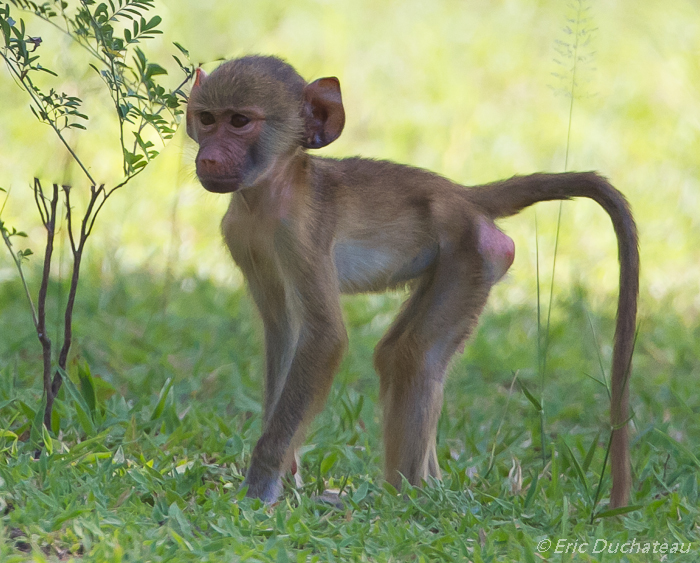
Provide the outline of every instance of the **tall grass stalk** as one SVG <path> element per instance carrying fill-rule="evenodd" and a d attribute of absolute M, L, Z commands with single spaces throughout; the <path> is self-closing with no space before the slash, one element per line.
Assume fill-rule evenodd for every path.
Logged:
<path fill-rule="evenodd" d="M 544 402 L 544 395 L 545 373 L 542 364 L 542 359 L 544 355 L 544 351 L 542 350 L 541 317 L 540 275 L 539 260 L 539 237 L 537 216 L 535 211 L 535 234 L 536 256 L 536 282 L 537 304 L 537 340 L 538 368 L 540 371 L 540 387 L 541 391 L 540 398 L 540 404 L 542 408 L 539 410 L 540 422 L 541 448 L 543 469 L 547 464 L 546 449 L 545 419 Z"/>
<path fill-rule="evenodd" d="M 484 475 L 484 478 L 487 478 L 494 466 L 495 461 L 496 449 L 501 432 L 510 403 L 511 398 L 513 393 L 513 389 L 518 377 L 518 372 L 516 371 L 513 376 L 509 389 L 506 404 L 500 421 L 492 447 L 487 470 Z"/>
<path fill-rule="evenodd" d="M 573 0 L 568 6 L 570 12 L 566 18 L 566 26 L 562 29 L 568 40 L 555 39 L 555 49 L 560 58 L 554 58 L 555 63 L 565 69 L 563 73 L 553 73 L 563 86 L 554 89 L 556 93 L 562 93 L 569 98 L 569 102 L 565 153 L 564 172 L 568 171 L 573 118 L 574 102 L 581 94 L 581 71 L 592 61 L 592 54 L 588 50 L 595 29 L 589 26 L 591 19 L 588 14 L 590 7 L 587 0 Z M 538 228 L 536 215 L 535 214 L 537 287 L 538 365 L 540 370 L 541 392 L 540 428 L 543 457 L 543 465 L 546 464 L 546 447 L 544 397 L 548 353 L 550 342 L 550 330 L 556 267 L 563 209 L 563 202 L 560 200 L 559 204 L 555 236 L 546 325 L 544 332 L 544 344 L 542 340 L 541 295 L 540 290 Z"/>

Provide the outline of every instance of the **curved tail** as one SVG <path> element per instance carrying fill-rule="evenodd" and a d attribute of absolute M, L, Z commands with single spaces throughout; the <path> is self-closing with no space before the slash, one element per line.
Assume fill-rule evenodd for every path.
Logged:
<path fill-rule="evenodd" d="M 611 373 L 612 388 L 611 407 L 612 440 L 611 445 L 611 470 L 613 483 L 610 504 L 614 508 L 628 504 L 631 480 L 630 473 L 629 443 L 627 427 L 628 417 L 628 385 L 636 328 L 637 300 L 639 288 L 639 257 L 637 229 L 628 203 L 624 196 L 604 178 L 593 172 L 583 173 L 537 174 L 526 176 L 518 176 L 499 182 L 468 190 L 469 199 L 493 219 L 512 215 L 537 202 L 585 197 L 595 201 L 610 215 L 617 238 L 620 269 L 619 294 Z"/>

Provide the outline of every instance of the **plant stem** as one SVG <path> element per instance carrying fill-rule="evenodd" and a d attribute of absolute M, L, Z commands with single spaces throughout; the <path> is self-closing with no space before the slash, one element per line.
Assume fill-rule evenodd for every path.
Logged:
<path fill-rule="evenodd" d="M 63 186 L 65 200 L 67 211 L 67 227 L 73 255 L 73 263 L 71 279 L 64 317 L 64 337 L 58 360 L 58 365 L 60 369 L 55 372 L 52 384 L 52 391 L 55 396 L 60 389 L 62 382 L 61 370 L 65 372 L 67 364 L 67 359 L 72 343 L 72 318 L 79 281 L 80 270 L 85 244 L 90 234 L 96 218 L 107 196 L 104 195 L 104 184 L 97 187 L 93 185 L 91 189 L 91 197 L 81 223 L 79 237 L 76 245 L 76 239 L 73 231 L 72 214 L 70 203 L 70 186 Z M 95 208 L 96 204 L 101 195 L 104 200 Z"/>
<path fill-rule="evenodd" d="M 13 249 L 12 244 L 4 228 L 0 229 L 3 239 L 14 261 L 20 277 L 24 290 L 26 296 L 30 306 L 33 322 L 36 328 L 38 328 L 38 321 L 36 309 L 24 274 L 20 258 L 18 258 Z"/>
<path fill-rule="evenodd" d="M 540 284 L 538 224 L 536 210 L 535 212 L 535 233 L 536 255 L 536 270 L 537 316 L 537 340 L 538 362 L 538 368 L 540 369 L 541 389 L 540 405 L 542 407 L 539 412 L 540 418 L 541 450 L 543 470 L 547 463 L 545 424 L 544 398 L 545 378 L 545 371 L 543 365 L 547 362 L 543 356 L 543 350 L 541 328 L 541 301 Z"/>
<path fill-rule="evenodd" d="M 576 87 L 576 82 L 578 66 L 578 59 L 580 28 L 582 16 L 582 2 L 579 0 L 578 5 L 578 9 L 576 19 L 576 26 L 574 42 L 573 64 L 570 91 L 570 103 L 568 121 L 567 138 L 565 156 L 565 162 L 564 171 L 568 171 L 568 164 L 573 111 Z"/>
<path fill-rule="evenodd" d="M 569 93 L 570 98 L 565 155 L 564 173 L 568 170 L 568 165 L 574 103 L 576 91 L 580 36 L 580 28 L 582 19 L 583 5 L 582 1 L 578 0 L 578 7 L 576 15 L 576 25 L 574 33 L 573 50 L 573 66 L 571 70 L 571 79 Z M 556 264 L 563 206 L 563 202 L 559 201 L 559 206 L 554 248 L 554 254 L 552 268 L 552 274 L 550 286 L 549 306 L 547 317 L 547 323 L 545 335 L 544 359 L 543 372 L 546 368 L 547 356 L 549 344 L 550 332 L 550 324 L 553 301 L 553 292 L 555 276 Z"/>
<path fill-rule="evenodd" d="M 45 250 L 41 284 L 38 299 L 38 315 L 36 329 L 38 338 L 42 346 L 43 366 L 43 385 L 46 398 L 46 405 L 44 417 L 44 423 L 48 429 L 51 425 L 51 412 L 55 396 L 52 389 L 51 370 L 51 349 L 52 345 L 46 329 L 46 302 L 54 242 L 56 211 L 59 195 L 57 184 L 53 184 L 53 188 L 50 203 L 50 208 L 44 224 L 47 231 L 47 239 Z M 35 195 L 37 199 L 43 202 L 43 190 L 39 180 L 35 177 Z M 40 208 L 40 212 L 45 213 Z"/>

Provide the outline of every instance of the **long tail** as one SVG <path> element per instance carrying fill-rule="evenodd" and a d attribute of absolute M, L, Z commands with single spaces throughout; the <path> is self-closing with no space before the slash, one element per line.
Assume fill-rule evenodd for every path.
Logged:
<path fill-rule="evenodd" d="M 611 374 L 612 386 L 611 409 L 612 438 L 611 447 L 611 459 L 612 487 L 610 504 L 612 508 L 624 506 L 628 503 L 631 482 L 628 429 L 628 385 L 636 328 L 637 300 L 639 288 L 639 257 L 637 229 L 628 203 L 624 196 L 604 178 L 593 172 L 584 173 L 536 174 L 526 176 L 518 176 L 499 182 L 468 190 L 469 199 L 493 219 L 512 215 L 537 202 L 553 200 L 565 200 L 575 197 L 585 197 L 596 201 L 610 215 L 617 238 L 620 268 L 619 295 Z"/>

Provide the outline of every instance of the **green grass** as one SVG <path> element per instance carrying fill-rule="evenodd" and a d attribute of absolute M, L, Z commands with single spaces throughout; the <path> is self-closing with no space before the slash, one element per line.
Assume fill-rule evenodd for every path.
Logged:
<path fill-rule="evenodd" d="M 238 491 L 252 446 L 260 433 L 261 351 L 258 322 L 246 293 L 194 277 L 170 282 L 167 306 L 163 299 L 165 281 L 146 272 L 118 273 L 108 278 L 89 265 L 77 309 L 77 339 L 70 374 L 74 383 L 61 390 L 50 445 L 37 460 L 33 455 L 41 432 L 32 422 L 39 403 L 40 352 L 17 283 L 0 284 L 3 336 L 0 343 L 0 496 L 0 560 L 7 561 L 403 561 L 538 561 L 537 544 L 544 539 L 589 542 L 590 548 L 575 561 L 660 561 L 661 554 L 593 555 L 593 542 L 692 542 L 692 555 L 669 556 L 668 561 L 692 561 L 700 549 L 698 494 L 700 426 L 699 335 L 666 311 L 643 318 L 632 381 L 634 489 L 631 502 L 640 508 L 620 517 L 591 518 L 592 512 L 605 510 L 605 502 L 593 504 L 607 443 L 607 392 L 594 378 L 600 378 L 599 358 L 607 367 L 613 321 L 593 311 L 583 289 L 557 301 L 551 323 L 550 372 L 545 390 L 538 387 L 535 307 L 488 310 L 465 355 L 456 360 L 449 379 L 438 439 L 443 481 L 420 489 L 407 486 L 399 494 L 381 480 L 380 408 L 371 360 L 372 348 L 401 301 L 398 295 L 346 298 L 345 309 L 351 344 L 325 410 L 311 428 L 302 460 L 303 490 L 287 487 L 280 503 L 272 508 L 241 497 Z M 542 467 L 539 414 L 512 378 L 514 369 L 529 391 L 545 398 L 548 464 Z M 343 490 L 343 508 L 332 507 L 313 497 L 326 488 Z M 573 560 L 572 555 L 556 555 L 551 547 L 548 560 Z M 603 482 L 603 500 L 610 490 L 607 474 Z"/>

